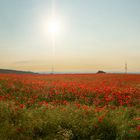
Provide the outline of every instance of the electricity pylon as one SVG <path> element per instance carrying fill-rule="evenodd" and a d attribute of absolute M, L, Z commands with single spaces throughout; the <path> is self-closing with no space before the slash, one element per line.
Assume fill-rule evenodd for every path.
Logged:
<path fill-rule="evenodd" d="M 125 72 L 127 75 L 127 62 L 125 62 Z"/>

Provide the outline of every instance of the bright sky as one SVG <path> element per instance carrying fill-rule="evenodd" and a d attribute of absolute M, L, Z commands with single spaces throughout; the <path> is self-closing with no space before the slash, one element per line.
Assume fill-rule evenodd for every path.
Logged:
<path fill-rule="evenodd" d="M 111 72 L 123 72 L 125 61 L 128 63 L 128 72 L 140 72 L 140 0 L 0 0 L 0 68 L 5 68 L 22 70 L 41 71 L 50 72 L 54 64 L 54 71 L 61 72 L 95 72 L 100 69 Z M 53 17 L 56 17 L 54 22 L 58 22 L 59 30 L 52 36 L 53 27 L 48 27 Z"/>

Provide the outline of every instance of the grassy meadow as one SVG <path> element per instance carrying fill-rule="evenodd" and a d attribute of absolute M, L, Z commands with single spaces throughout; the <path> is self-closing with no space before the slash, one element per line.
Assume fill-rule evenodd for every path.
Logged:
<path fill-rule="evenodd" d="M 132 74 L 54 74 L 50 75 L 28 74 L 0 74 L 0 139 L 5 140 L 75 140 L 140 140 L 140 75 Z"/>

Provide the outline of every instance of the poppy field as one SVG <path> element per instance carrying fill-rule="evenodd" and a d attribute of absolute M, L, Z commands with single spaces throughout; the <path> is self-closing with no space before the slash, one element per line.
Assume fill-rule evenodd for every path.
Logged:
<path fill-rule="evenodd" d="M 136 140 L 140 139 L 140 74 L 45 74 L 0 74 L 0 138 L 4 140 L 33 140 L 31 139 L 40 140 Z"/>

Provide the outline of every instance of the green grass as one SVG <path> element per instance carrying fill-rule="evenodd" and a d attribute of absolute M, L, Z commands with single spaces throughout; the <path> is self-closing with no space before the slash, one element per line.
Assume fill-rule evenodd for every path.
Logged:
<path fill-rule="evenodd" d="M 134 119 L 140 117 L 138 109 L 133 107 L 119 107 L 113 110 L 108 108 L 106 108 L 101 111 L 97 111 L 94 106 L 90 107 L 87 111 L 84 107 L 78 108 L 72 103 L 66 106 L 62 105 L 58 106 L 52 106 L 50 103 L 47 108 L 43 106 L 39 108 L 31 108 L 25 109 L 27 108 L 21 109 L 16 107 L 13 102 L 0 101 L 0 139 L 3 140 L 61 140 L 140 140 L 140 131 L 136 129 L 140 122 Z"/>

